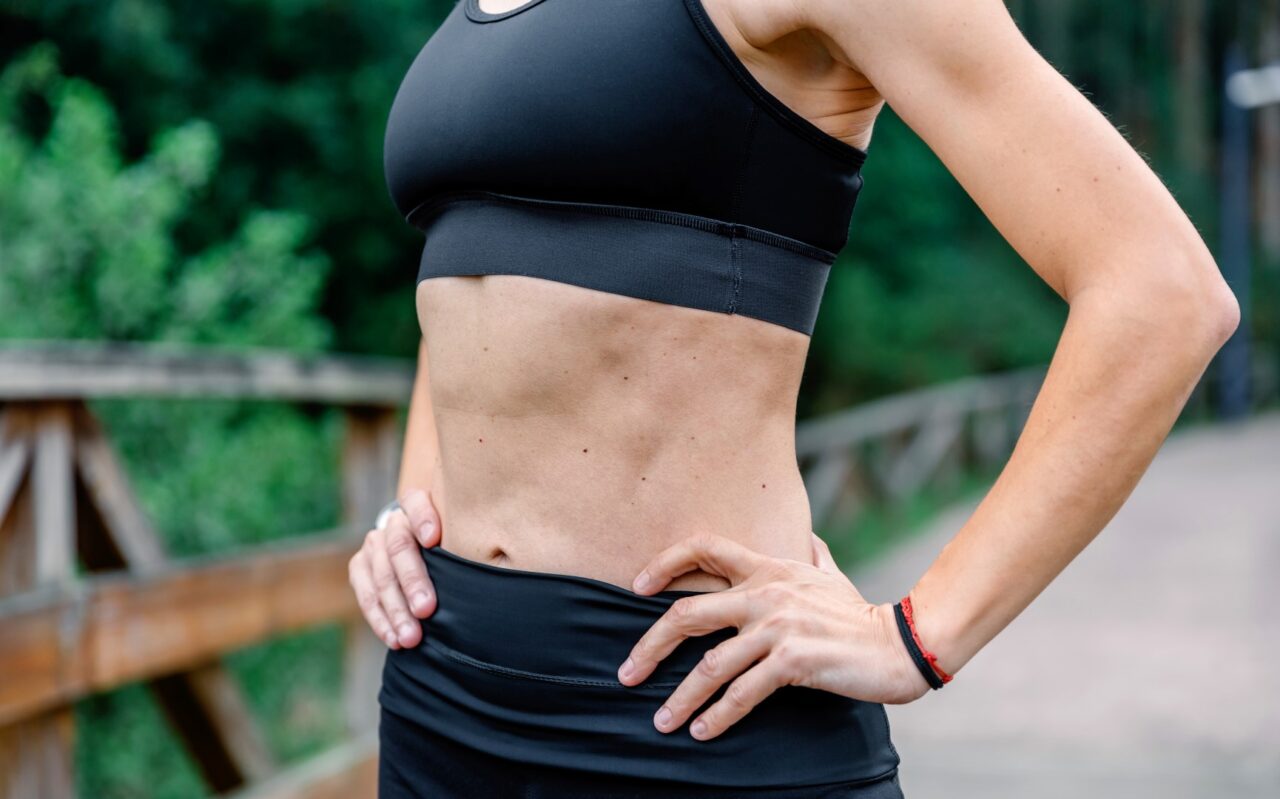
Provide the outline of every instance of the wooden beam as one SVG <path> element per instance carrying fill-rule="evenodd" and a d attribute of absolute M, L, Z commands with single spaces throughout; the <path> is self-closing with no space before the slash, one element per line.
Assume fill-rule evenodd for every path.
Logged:
<path fill-rule="evenodd" d="M 221 793 L 253 780 L 265 778 L 275 771 L 274 757 L 237 683 L 218 662 L 185 673 L 168 675 L 150 680 L 148 687 L 210 786 Z M 130 488 L 128 478 L 101 426 L 82 404 L 74 412 L 81 493 L 85 499 L 79 518 L 80 552 L 86 567 L 92 571 L 127 570 L 135 575 L 157 571 L 168 562 L 163 544 Z"/>
<path fill-rule="evenodd" d="M 26 429 L 15 429 L 13 410 L 0 415 L 5 429 L 0 435 L 0 521 L 7 514 L 27 473 L 32 448 Z"/>
<path fill-rule="evenodd" d="M 76 444 L 76 463 L 88 496 L 101 518 L 104 533 L 110 537 L 120 559 L 118 563 L 90 564 L 91 568 L 126 568 L 136 573 L 151 571 L 163 565 L 168 560 L 160 538 L 129 487 L 127 476 L 99 423 L 81 404 L 75 412 Z"/>
<path fill-rule="evenodd" d="M 0 729 L 0 797 L 7 799 L 69 799 L 75 796 L 74 766 L 72 753 L 74 749 L 74 718 L 71 710 L 63 708 L 25 721 L 16 725 Z"/>
<path fill-rule="evenodd" d="M 347 563 L 353 551 L 349 536 L 322 539 L 309 536 L 259 548 L 252 554 L 231 558 L 205 559 L 168 567 L 150 576 L 113 575 L 89 578 L 74 586 L 50 588 L 0 601 L 0 727 L 94 692 L 206 664 L 223 653 L 287 632 L 326 622 L 351 620 L 358 612 L 347 582 Z"/>
<path fill-rule="evenodd" d="M 259 349 L 231 349 L 155 343 L 11 341 L 0 344 L 0 401 L 156 396 L 209 398 L 216 397 L 302 401 L 340 405 L 403 406 L 411 394 L 414 370 L 412 360 L 360 356 L 309 356 Z"/>
<path fill-rule="evenodd" d="M 225 799 L 374 799 L 377 791 L 377 742 L 375 734 L 367 734 L 340 745 L 260 784 L 236 793 L 228 795 Z"/>
<path fill-rule="evenodd" d="M 71 409 L 66 403 L 44 403 L 32 411 L 34 448 L 31 476 L 34 505 L 36 548 L 35 574 L 37 585 L 74 580 L 75 554 L 75 502 L 73 478 Z"/>

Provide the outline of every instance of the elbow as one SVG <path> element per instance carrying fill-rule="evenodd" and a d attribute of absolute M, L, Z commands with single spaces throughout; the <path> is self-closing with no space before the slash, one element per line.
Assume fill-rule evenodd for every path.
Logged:
<path fill-rule="evenodd" d="M 1218 289 L 1207 319 L 1210 324 L 1213 335 L 1218 347 L 1222 346 L 1237 330 L 1241 322 L 1242 314 L 1239 302 L 1237 298 L 1225 281 L 1220 280 L 1220 288 Z"/>
<path fill-rule="evenodd" d="M 1217 265 L 1211 258 L 1205 258 L 1179 271 L 1180 276 L 1164 283 L 1165 321 L 1171 332 L 1180 337 L 1189 345 L 1200 350 L 1206 360 L 1210 359 L 1238 329 L 1242 314 L 1238 299 L 1223 278 Z"/>

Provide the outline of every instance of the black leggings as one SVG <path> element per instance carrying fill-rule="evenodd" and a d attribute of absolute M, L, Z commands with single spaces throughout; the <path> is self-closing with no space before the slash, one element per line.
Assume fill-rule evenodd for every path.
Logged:
<path fill-rule="evenodd" d="M 731 628 L 684 641 L 641 686 L 627 687 L 616 681 L 616 669 L 638 639 L 676 598 L 698 592 L 665 591 L 648 598 L 611 584 L 584 577 L 510 569 L 472 561 L 437 547 L 423 551 L 438 595 L 437 611 L 424 623 L 424 640 L 417 648 L 387 651 L 381 693 L 379 792 L 381 799 L 514 797 L 518 799 L 621 799 L 625 797 L 713 797 L 901 799 L 896 755 L 883 706 L 793 685 L 779 689 L 728 730 L 708 742 L 691 738 L 687 725 L 666 734 L 654 729 L 652 715 L 708 649 L 737 633 Z M 722 697 L 723 686 L 702 707 Z"/>

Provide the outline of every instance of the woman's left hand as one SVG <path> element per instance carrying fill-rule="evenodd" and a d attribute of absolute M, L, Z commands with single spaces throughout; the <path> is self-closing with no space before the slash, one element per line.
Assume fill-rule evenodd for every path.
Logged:
<path fill-rule="evenodd" d="M 689 730 L 695 739 L 708 740 L 722 733 L 777 689 L 788 684 L 820 689 L 860 700 L 896 704 L 914 701 L 930 689 L 912 662 L 898 632 L 892 604 L 869 604 L 836 564 L 826 544 L 813 533 L 813 563 L 766 556 L 723 536 L 699 533 L 660 552 L 636 579 L 635 592 L 648 595 L 661 590 L 675 577 L 697 568 L 727 578 L 732 587 L 678 599 L 638 642 L 618 672 L 623 685 L 638 685 L 684 640 L 730 626 L 740 632 L 709 650 L 655 715 L 654 724 L 663 733 L 676 730 L 727 681 L 732 680 L 721 698 L 695 719 Z"/>

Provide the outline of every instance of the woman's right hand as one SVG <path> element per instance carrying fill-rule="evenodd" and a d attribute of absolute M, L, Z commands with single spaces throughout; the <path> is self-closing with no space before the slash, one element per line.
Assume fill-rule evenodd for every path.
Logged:
<path fill-rule="evenodd" d="M 439 515 L 428 492 L 414 488 L 398 499 L 401 509 L 391 515 L 384 528 L 369 530 L 361 547 L 349 561 L 349 580 L 366 621 L 377 635 L 392 649 L 415 646 L 422 640 L 422 626 L 419 620 L 427 618 L 436 609 L 436 595 L 419 548 L 437 546 L 442 538 Z"/>

